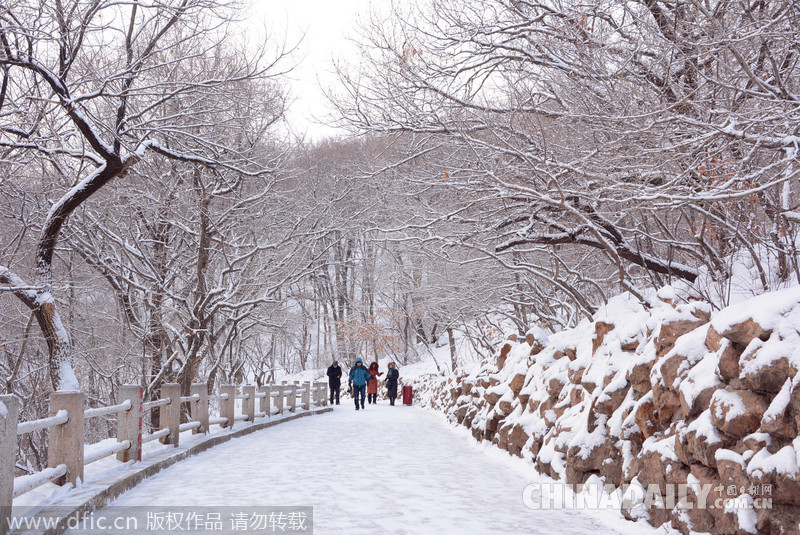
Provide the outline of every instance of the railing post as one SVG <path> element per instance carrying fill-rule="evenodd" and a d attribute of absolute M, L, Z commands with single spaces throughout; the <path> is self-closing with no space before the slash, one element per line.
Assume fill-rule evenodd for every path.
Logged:
<path fill-rule="evenodd" d="M 259 391 L 264 393 L 266 395 L 264 397 L 260 398 L 259 411 L 264 413 L 267 418 L 271 417 L 271 387 L 268 385 L 259 387 Z"/>
<path fill-rule="evenodd" d="M 276 407 L 278 410 L 278 414 L 281 415 L 284 413 L 285 401 L 285 387 L 282 385 L 273 385 L 273 388 L 279 393 L 275 400 L 276 402 Z"/>
<path fill-rule="evenodd" d="M 11 511 L 13 496 L 13 486 L 14 480 L 17 439 L 17 428 L 21 401 L 14 395 L 0 395 L 0 512 L 2 516 L 0 520 L 0 533 L 6 533 L 10 531 L 8 520 L 11 515 Z"/>
<path fill-rule="evenodd" d="M 303 410 L 310 410 L 311 389 L 313 384 L 308 380 L 305 384 L 305 391 L 303 394 Z"/>
<path fill-rule="evenodd" d="M 209 431 L 208 392 L 208 387 L 206 383 L 195 383 L 190 386 L 190 395 L 194 397 L 190 403 L 190 413 L 192 420 L 201 422 L 201 426 L 192 430 L 192 434 L 206 433 Z"/>
<path fill-rule="evenodd" d="M 329 402 L 330 397 L 329 386 L 327 382 L 323 382 L 322 384 L 321 382 L 322 390 L 322 404 L 323 406 L 327 406 Z"/>
<path fill-rule="evenodd" d="M 120 411 L 117 416 L 117 440 L 121 442 L 126 440 L 130 441 L 130 448 L 116 454 L 117 459 L 122 462 L 135 461 L 141 461 L 142 409 L 142 402 L 143 388 L 138 385 L 120 385 L 118 393 L 118 400 L 121 402 L 130 401 L 131 405 L 130 409 L 126 411 Z"/>
<path fill-rule="evenodd" d="M 290 412 L 296 412 L 297 404 L 297 384 L 288 385 L 289 397 L 290 402 L 289 409 Z"/>
<path fill-rule="evenodd" d="M 245 397 L 242 402 L 242 411 L 246 416 L 245 421 L 253 422 L 255 418 L 255 397 L 256 387 L 253 385 L 244 385 L 242 388 L 242 392 Z"/>
<path fill-rule="evenodd" d="M 76 485 L 79 480 L 83 480 L 84 456 L 84 394 L 76 391 L 58 391 L 50 393 L 49 417 L 56 416 L 59 410 L 68 410 L 68 421 L 62 425 L 51 427 L 49 431 L 48 450 L 48 467 L 55 468 L 62 464 L 67 465 L 67 474 L 53 481 L 59 485 L 64 485 L 68 482 Z"/>
<path fill-rule="evenodd" d="M 159 440 L 163 444 L 172 444 L 176 448 L 179 444 L 179 438 L 181 395 L 181 384 L 173 383 L 162 384 L 160 391 L 160 399 L 170 399 L 170 403 L 162 406 L 160 414 L 160 421 L 162 428 L 169 429 L 169 434 Z"/>
<path fill-rule="evenodd" d="M 227 393 L 227 399 L 220 399 L 220 416 L 227 419 L 226 423 L 221 424 L 221 427 L 226 428 L 233 428 L 235 420 L 234 421 L 235 413 L 235 398 L 237 389 L 236 385 L 220 385 L 220 395 L 223 396 Z"/>

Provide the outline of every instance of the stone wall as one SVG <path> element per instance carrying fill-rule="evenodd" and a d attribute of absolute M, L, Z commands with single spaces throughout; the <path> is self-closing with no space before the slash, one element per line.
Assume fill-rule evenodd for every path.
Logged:
<path fill-rule="evenodd" d="M 736 496 L 740 505 L 751 498 L 771 498 L 771 507 L 762 509 L 673 507 L 621 511 L 630 520 L 643 516 L 656 527 L 668 522 L 681 532 L 742 533 L 800 533 L 800 487 L 798 483 L 800 407 L 800 377 L 795 381 L 800 355 L 800 289 L 791 289 L 758 297 L 713 314 L 709 305 L 701 302 L 675 303 L 670 291 L 652 295 L 649 303 L 641 304 L 628 295 L 616 297 L 588 323 L 547 337 L 530 331 L 524 340 L 510 339 L 500 346 L 495 356 L 452 378 L 431 377 L 418 381 L 422 402 L 445 413 L 451 421 L 469 428 L 477 440 L 487 440 L 514 455 L 531 460 L 542 473 L 569 483 L 582 484 L 594 475 L 618 487 L 658 485 L 666 494 L 668 484 L 711 484 L 715 490 L 706 500 Z"/>

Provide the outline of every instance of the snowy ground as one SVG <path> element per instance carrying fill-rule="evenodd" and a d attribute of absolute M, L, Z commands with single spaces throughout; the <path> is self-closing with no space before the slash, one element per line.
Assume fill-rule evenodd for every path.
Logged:
<path fill-rule="evenodd" d="M 532 510 L 523 505 L 523 490 L 528 483 L 543 480 L 528 463 L 478 443 L 462 431 L 452 428 L 437 414 L 414 407 L 390 406 L 385 402 L 356 412 L 348 398 L 331 413 L 293 421 L 233 440 L 169 468 L 120 497 L 113 506 L 313 506 L 314 531 L 319 534 L 492 533 L 614 533 L 629 534 L 656 533 L 652 528 L 624 521 L 616 511 Z"/>

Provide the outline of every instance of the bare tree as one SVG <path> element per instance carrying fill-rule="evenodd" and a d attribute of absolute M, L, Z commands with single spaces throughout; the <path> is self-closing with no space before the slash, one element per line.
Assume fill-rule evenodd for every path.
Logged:
<path fill-rule="evenodd" d="M 267 171 L 261 163 L 228 147 L 234 139 L 204 136 L 206 104 L 233 84 L 248 80 L 265 80 L 280 73 L 277 62 L 285 55 L 279 48 L 268 62 L 266 48 L 247 49 L 228 31 L 238 3 L 209 0 L 173 0 L 151 4 L 102 0 L 44 3 L 32 0 L 16 2 L 0 11 L 0 65 L 3 75 L 0 105 L 2 116 L 0 147 L 23 169 L 42 164 L 40 178 L 55 197 L 42 221 L 35 247 L 33 282 L 27 282 L 13 265 L 0 265 L 0 281 L 33 312 L 48 344 L 50 378 L 55 389 L 77 389 L 79 385 L 71 366 L 71 343 L 52 294 L 54 253 L 67 218 L 114 179 L 124 178 L 141 160 L 158 157 L 199 166 L 232 170 L 243 175 L 257 175 Z M 239 57 L 236 68 L 223 72 L 176 68 L 224 48 Z"/>
<path fill-rule="evenodd" d="M 343 122 L 364 131 L 385 133 L 402 132 L 450 145 L 461 161 L 446 160 L 425 178 L 442 189 L 465 192 L 459 204 L 440 214 L 440 221 L 484 222 L 479 230 L 490 244 L 484 252 L 512 269 L 525 269 L 589 312 L 594 305 L 586 291 L 603 293 L 613 281 L 636 294 L 639 287 L 681 280 L 693 283 L 702 272 L 722 281 L 729 276 L 725 259 L 741 250 L 759 266 L 764 288 L 783 283 L 797 266 L 794 196 L 797 178 L 798 6 L 782 0 L 744 3 L 714 2 L 610 1 L 588 4 L 490 0 L 466 5 L 450 0 L 433 0 L 395 11 L 390 19 L 374 19 L 364 32 L 363 67 L 358 72 L 341 67 L 345 89 L 337 99 Z M 762 265 L 765 255 L 776 259 L 777 270 Z"/>

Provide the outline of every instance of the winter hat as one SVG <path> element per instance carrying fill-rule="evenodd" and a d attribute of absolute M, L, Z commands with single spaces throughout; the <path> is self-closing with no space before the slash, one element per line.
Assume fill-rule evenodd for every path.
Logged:
<path fill-rule="evenodd" d="M 358 357 L 355 362 L 357 363 L 361 362 L 362 364 L 363 362 L 361 358 L 362 357 Z"/>
<path fill-rule="evenodd" d="M 334 365 L 338 365 L 338 361 L 336 360 L 334 360 L 332 364 Z"/>

